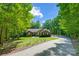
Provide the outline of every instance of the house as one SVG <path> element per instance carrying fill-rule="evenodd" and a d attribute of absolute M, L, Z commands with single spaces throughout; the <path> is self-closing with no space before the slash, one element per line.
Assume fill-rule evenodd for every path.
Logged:
<path fill-rule="evenodd" d="M 38 36 L 43 37 L 41 36 L 46 37 L 51 36 L 51 34 L 49 30 L 47 29 L 29 29 L 25 32 L 26 34 L 26 36 Z"/>
<path fill-rule="evenodd" d="M 51 34 L 50 30 L 46 29 L 42 29 L 38 32 L 40 37 L 50 37 L 51 35 Z"/>
<path fill-rule="evenodd" d="M 26 31 L 26 35 L 29 36 L 35 36 L 39 33 L 36 33 L 41 29 L 29 29 Z"/>

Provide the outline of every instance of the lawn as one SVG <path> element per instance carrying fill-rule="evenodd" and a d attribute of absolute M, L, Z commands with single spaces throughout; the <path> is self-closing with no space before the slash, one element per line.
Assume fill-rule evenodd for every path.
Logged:
<path fill-rule="evenodd" d="M 58 38 L 46 37 L 39 37 L 41 38 L 37 37 L 22 37 L 18 40 L 13 42 L 21 42 L 17 44 L 16 48 L 18 48 L 25 47 L 26 45 L 26 47 L 35 45 L 36 44 L 42 43 L 50 40 L 54 40 Z"/>

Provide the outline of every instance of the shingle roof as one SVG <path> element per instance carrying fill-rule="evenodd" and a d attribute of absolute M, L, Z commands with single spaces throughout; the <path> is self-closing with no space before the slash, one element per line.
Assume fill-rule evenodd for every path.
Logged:
<path fill-rule="evenodd" d="M 28 31 L 33 32 L 37 32 L 42 30 L 43 31 L 41 32 L 46 31 L 50 32 L 50 30 L 46 29 L 28 29 L 27 32 L 30 32 Z"/>
<path fill-rule="evenodd" d="M 36 32 L 42 29 L 28 29 L 27 31 L 34 32 Z"/>

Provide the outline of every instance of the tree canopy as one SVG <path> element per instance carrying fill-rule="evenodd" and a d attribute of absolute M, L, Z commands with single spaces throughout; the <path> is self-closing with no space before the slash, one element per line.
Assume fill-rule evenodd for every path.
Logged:
<path fill-rule="evenodd" d="M 31 24 L 31 28 L 36 29 L 37 29 L 41 28 L 41 24 L 40 21 L 35 21 L 37 22 L 32 22 Z"/>
<path fill-rule="evenodd" d="M 74 38 L 78 38 L 79 36 L 78 32 L 79 34 L 79 27 L 78 29 L 79 25 L 79 16 L 78 18 L 79 12 L 78 13 L 79 9 L 79 4 L 73 3 L 68 3 L 66 4 L 58 4 L 58 6 L 60 9 L 59 14 L 60 18 L 59 22 L 60 20 L 59 24 L 60 22 L 60 28 L 64 30 L 62 31 L 65 31 L 67 35 Z"/>
<path fill-rule="evenodd" d="M 3 4 L 5 3 L 1 3 L 0 6 L 0 43 L 3 43 L 3 41 L 8 40 L 9 40 L 10 36 L 12 36 L 23 31 L 24 30 L 30 27 L 30 21 L 32 20 L 33 16 L 29 11 L 32 9 L 32 4 L 28 4 L 24 3 L 25 4 L 13 3 L 14 4 L 7 3 Z"/>

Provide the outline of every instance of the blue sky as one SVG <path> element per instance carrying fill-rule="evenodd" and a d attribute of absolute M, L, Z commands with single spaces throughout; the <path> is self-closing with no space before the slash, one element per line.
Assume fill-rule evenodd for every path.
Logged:
<path fill-rule="evenodd" d="M 33 20 L 34 22 L 39 21 L 42 23 L 44 23 L 46 20 L 55 18 L 58 14 L 58 12 L 59 8 L 55 5 L 58 5 L 54 3 L 33 3 L 33 9 L 31 11 L 32 15 L 33 13 L 35 17 Z"/>

